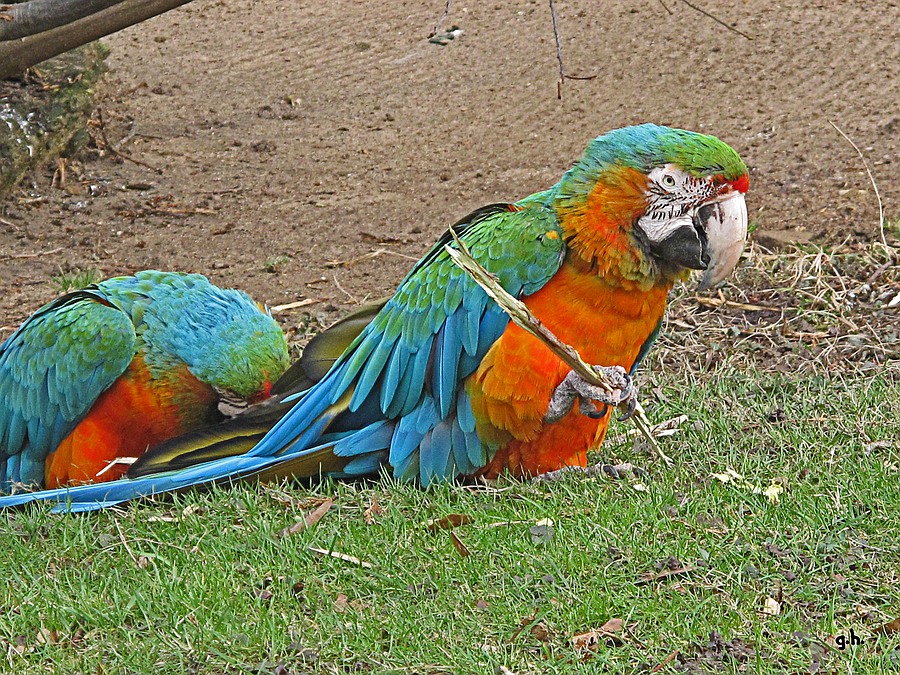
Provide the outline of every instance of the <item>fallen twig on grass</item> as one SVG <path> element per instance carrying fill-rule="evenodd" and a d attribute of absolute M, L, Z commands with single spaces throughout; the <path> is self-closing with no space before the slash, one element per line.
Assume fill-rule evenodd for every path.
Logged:
<path fill-rule="evenodd" d="M 372 563 L 361 560 L 353 556 L 336 551 L 318 548 L 317 547 L 307 546 L 308 550 L 323 556 L 331 557 L 355 564 L 367 569 L 371 569 L 373 567 Z"/>

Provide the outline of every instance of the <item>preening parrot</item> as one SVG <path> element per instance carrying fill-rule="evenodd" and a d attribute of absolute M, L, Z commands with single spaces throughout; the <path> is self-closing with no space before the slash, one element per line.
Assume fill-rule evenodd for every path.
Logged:
<path fill-rule="evenodd" d="M 448 232 L 411 270 L 390 300 L 364 319 L 362 330 L 314 385 L 297 396 L 292 408 L 266 433 L 246 446 L 218 440 L 170 447 L 144 456 L 124 480 L 0 498 L 0 507 L 41 499 L 57 500 L 59 510 L 81 511 L 105 507 L 134 497 L 234 479 L 368 475 L 386 468 L 397 478 L 423 484 L 471 476 L 534 475 L 568 466 L 585 466 L 587 451 L 603 441 L 614 406 L 632 395 L 631 376 L 659 333 L 669 289 L 693 270 L 703 270 L 701 287 L 710 287 L 725 278 L 738 262 L 746 239 L 748 170 L 736 152 L 717 137 L 646 124 L 611 131 L 593 140 L 584 154 L 555 186 L 514 203 L 493 204 L 477 210 L 452 226 L 478 262 L 498 277 L 505 289 L 522 300 L 549 329 L 620 384 L 612 394 L 599 393 L 570 372 L 543 344 L 510 322 L 501 309 L 449 258 L 444 245 L 453 245 Z"/>
<path fill-rule="evenodd" d="M 129 465 L 115 460 L 137 457 L 152 445 L 222 419 L 217 406 L 224 401 L 251 402 L 269 396 L 271 385 L 289 366 L 286 338 L 277 323 L 243 291 L 219 289 L 199 274 L 142 271 L 133 276 L 115 277 L 67 294 L 40 308 L 0 346 L 0 492 L 9 492 L 14 486 L 55 488 L 66 485 L 120 479 Z"/>

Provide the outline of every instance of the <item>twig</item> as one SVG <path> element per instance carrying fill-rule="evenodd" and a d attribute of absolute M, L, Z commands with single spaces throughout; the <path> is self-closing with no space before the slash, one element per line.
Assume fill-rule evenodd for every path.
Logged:
<path fill-rule="evenodd" d="M 333 276 L 333 280 L 337 288 L 348 297 L 349 300 L 355 304 L 359 304 L 359 301 L 351 294 L 343 288 L 337 278 L 336 273 Z"/>
<path fill-rule="evenodd" d="M 676 658 L 680 651 L 676 649 L 668 655 L 659 663 L 651 669 L 650 673 L 656 673 L 661 671 L 665 666 Z"/>
<path fill-rule="evenodd" d="M 446 19 L 450 11 L 452 3 L 452 0 L 446 0 L 445 8 L 443 14 L 440 16 L 428 38 L 430 39 L 436 35 L 440 29 L 443 23 Z"/>
<path fill-rule="evenodd" d="M 707 11 L 695 5 L 687 0 L 680 0 L 685 4 L 696 11 L 706 16 L 727 29 L 747 39 L 752 41 L 752 37 L 728 24 Z"/>
<path fill-rule="evenodd" d="M 118 150 L 108 139 L 106 135 L 104 121 L 103 123 L 102 109 L 98 107 L 97 112 L 99 125 L 98 127 L 102 140 L 108 151 L 124 160 L 126 160 L 149 169 L 160 175 L 163 174 L 163 170 L 136 158 L 130 156 Z"/>
<path fill-rule="evenodd" d="M 595 79 L 598 75 L 584 76 L 578 76 L 570 75 L 566 73 L 563 60 L 560 34 L 558 24 L 558 20 L 555 3 L 555 0 L 549 0 L 553 29 L 555 39 L 557 62 L 558 60 L 559 78 L 557 84 L 557 96 L 561 101 L 562 95 L 562 84 L 565 79 L 576 80 L 590 80 Z"/>
<path fill-rule="evenodd" d="M 325 266 L 329 268 L 340 267 L 351 267 L 362 261 L 380 256 L 385 254 L 392 255 L 417 262 L 419 258 L 393 251 L 384 248 L 380 248 L 351 259 L 340 261 L 326 261 Z"/>
<path fill-rule="evenodd" d="M 26 259 L 40 257 L 54 254 L 62 251 L 64 247 L 60 247 L 48 251 L 23 254 L 17 254 L 5 256 L 0 259 L 1 260 Z"/>
<path fill-rule="evenodd" d="M 694 296 L 689 298 L 702 305 L 709 307 L 727 307 L 749 311 L 782 311 L 782 308 L 735 302 L 730 300 L 715 298 L 706 298 L 698 296 Z"/>
<path fill-rule="evenodd" d="M 887 248 L 888 246 L 885 233 L 884 224 L 884 216 L 883 205 L 876 182 L 868 164 L 863 154 L 850 137 L 844 132 L 832 121 L 828 120 L 830 125 L 843 136 L 843 137 L 857 153 L 862 161 L 871 183 L 873 187 L 878 204 L 879 210 L 879 227 L 882 244 Z"/>
<path fill-rule="evenodd" d="M 321 302 L 322 301 L 318 299 L 307 298 L 302 300 L 285 304 L 270 307 L 269 310 L 272 314 L 275 314 Z"/>
<path fill-rule="evenodd" d="M 136 565 L 141 566 L 139 559 L 135 555 L 125 538 L 124 534 L 117 520 L 113 520 L 114 523 L 120 537 L 120 539 L 123 545 L 131 558 Z"/>
<path fill-rule="evenodd" d="M 557 356 L 587 382 L 610 393 L 615 389 L 608 381 L 585 362 L 574 348 L 558 339 L 550 330 L 543 326 L 526 305 L 506 291 L 493 276 L 474 259 L 465 245 L 451 227 L 450 232 L 459 250 L 446 245 L 445 249 L 453 262 L 469 274 L 478 284 L 509 316 L 513 322 L 531 335 L 540 340 Z M 664 454 L 653 435 L 650 423 L 641 404 L 635 399 L 634 415 L 630 418 L 640 431 L 650 446 L 669 466 L 674 462 Z"/>
<path fill-rule="evenodd" d="M 360 559 L 353 556 L 336 551 L 318 548 L 311 546 L 307 546 L 308 550 L 323 556 L 327 556 L 335 558 L 361 566 L 361 567 L 369 569 L 373 567 L 372 563 Z"/>

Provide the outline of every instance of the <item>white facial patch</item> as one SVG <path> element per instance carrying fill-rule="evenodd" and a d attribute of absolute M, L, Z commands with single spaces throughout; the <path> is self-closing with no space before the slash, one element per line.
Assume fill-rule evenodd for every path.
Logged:
<path fill-rule="evenodd" d="M 637 225 L 644 233 L 651 243 L 659 243 L 666 239 L 677 230 L 683 227 L 693 227 L 693 221 L 691 217 L 686 215 L 672 218 L 653 218 L 650 213 L 641 217 L 638 221 Z"/>

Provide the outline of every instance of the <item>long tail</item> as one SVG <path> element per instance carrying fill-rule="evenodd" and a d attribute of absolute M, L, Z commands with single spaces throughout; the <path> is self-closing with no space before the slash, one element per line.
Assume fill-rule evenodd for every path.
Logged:
<path fill-rule="evenodd" d="M 36 501 L 57 501 L 54 512 L 83 512 L 107 508 L 135 498 L 182 490 L 200 485 L 254 479 L 266 481 L 285 477 L 314 478 L 325 476 L 348 478 L 374 474 L 387 459 L 387 453 L 393 433 L 393 423 L 379 421 L 352 432 L 330 435 L 327 443 L 309 448 L 297 445 L 300 449 L 267 456 L 245 454 L 219 459 L 194 466 L 135 479 L 126 478 L 115 481 L 9 495 L 0 497 L 0 508 L 13 507 Z"/>

